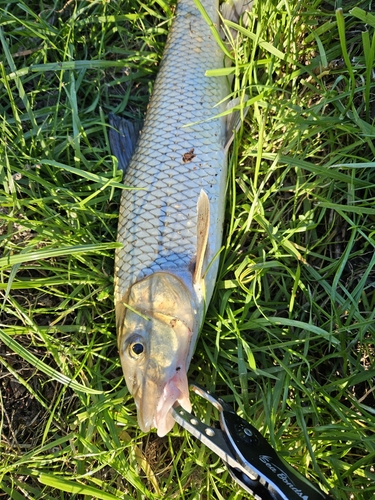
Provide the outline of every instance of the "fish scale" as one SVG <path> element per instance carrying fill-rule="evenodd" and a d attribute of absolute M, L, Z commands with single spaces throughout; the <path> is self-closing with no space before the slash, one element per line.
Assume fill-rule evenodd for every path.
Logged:
<path fill-rule="evenodd" d="M 229 92 L 224 78 L 209 78 L 205 76 L 206 69 L 223 67 L 223 55 L 208 26 L 197 9 L 193 0 L 180 0 L 168 39 L 143 128 L 134 154 L 124 176 L 125 185 L 139 189 L 123 191 L 119 215 L 118 240 L 124 245 L 116 252 L 115 273 L 115 299 L 120 302 L 133 284 L 148 275 L 157 271 L 170 271 L 180 275 L 190 273 L 197 252 L 197 202 L 202 189 L 206 192 L 210 201 L 211 218 L 206 259 L 209 263 L 220 248 L 222 233 L 226 172 L 226 160 L 224 151 L 225 119 L 212 119 L 224 109 L 224 104 L 216 106 Z M 212 20 L 218 24 L 218 1 L 204 0 L 202 4 Z M 217 261 L 210 269 L 207 281 L 207 301 L 213 289 L 217 268 Z M 192 151 L 195 156 L 191 161 L 184 163 L 183 155 Z"/>

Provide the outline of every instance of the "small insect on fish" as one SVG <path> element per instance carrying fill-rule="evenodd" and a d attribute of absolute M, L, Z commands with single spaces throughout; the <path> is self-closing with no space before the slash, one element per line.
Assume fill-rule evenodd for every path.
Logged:
<path fill-rule="evenodd" d="M 124 190 L 122 194 L 118 228 L 118 241 L 124 245 L 117 250 L 115 261 L 115 303 L 119 353 L 127 387 L 135 399 L 139 426 L 144 432 L 156 427 L 159 437 L 171 431 L 174 421 L 169 412 L 177 401 L 187 412 L 191 410 L 188 387 L 187 372 L 207 307 L 212 295 L 218 270 L 218 254 L 222 240 L 227 170 L 227 152 L 238 116 L 234 113 L 220 118 L 214 117 L 240 101 L 225 104 L 224 100 L 230 91 L 226 77 L 205 77 L 205 70 L 224 67 L 224 54 L 193 0 L 179 0 L 142 131 L 135 124 L 112 115 L 110 137 L 112 151 L 124 173 L 124 185 L 138 189 Z M 219 0 L 201 0 L 201 5 L 215 25 L 219 26 Z M 237 2 L 226 6 L 224 16 L 238 19 Z"/>

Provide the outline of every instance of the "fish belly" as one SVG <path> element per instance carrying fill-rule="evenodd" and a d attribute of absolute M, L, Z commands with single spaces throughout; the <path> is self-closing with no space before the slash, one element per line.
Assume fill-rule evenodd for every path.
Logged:
<path fill-rule="evenodd" d="M 225 118 L 213 118 L 226 108 L 224 104 L 217 105 L 229 93 L 225 78 L 210 78 L 205 76 L 205 70 L 223 67 L 223 55 L 210 30 L 192 0 L 180 0 L 168 39 L 143 128 L 134 154 L 124 176 L 124 185 L 138 189 L 122 191 L 118 230 L 118 241 L 124 245 L 116 252 L 115 271 L 115 301 L 122 301 L 132 285 L 151 273 L 159 271 L 166 271 L 186 279 L 194 269 L 197 246 L 197 202 L 202 189 L 207 193 L 210 203 L 210 225 L 206 261 L 210 263 L 221 246 L 226 182 L 226 156 L 224 150 Z M 217 273 L 218 259 L 214 260 L 206 276 L 206 302 L 210 299 Z M 202 2 L 212 21 L 218 25 L 218 3 L 214 0 Z"/>

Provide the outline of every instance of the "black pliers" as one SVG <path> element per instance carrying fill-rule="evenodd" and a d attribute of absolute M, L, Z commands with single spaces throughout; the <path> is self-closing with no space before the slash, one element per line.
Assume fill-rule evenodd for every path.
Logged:
<path fill-rule="evenodd" d="M 179 406 L 172 408 L 171 413 L 175 421 L 217 454 L 226 464 L 233 479 L 258 500 L 327 500 L 332 498 L 310 483 L 294 469 L 283 461 L 262 435 L 250 424 L 236 414 L 230 405 L 198 386 L 190 385 L 193 391 L 211 403 L 220 412 L 220 428 L 211 427 L 205 424 Z"/>

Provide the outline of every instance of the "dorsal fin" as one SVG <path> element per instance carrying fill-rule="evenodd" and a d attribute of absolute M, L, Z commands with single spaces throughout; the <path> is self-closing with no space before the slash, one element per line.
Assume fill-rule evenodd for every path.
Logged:
<path fill-rule="evenodd" d="M 193 278 L 193 283 L 197 283 L 202 277 L 202 272 L 203 264 L 207 246 L 210 222 L 210 205 L 207 193 L 202 189 L 199 196 L 197 206 L 197 246 L 196 263 Z"/>
<path fill-rule="evenodd" d="M 111 113 L 109 116 L 109 122 L 111 126 L 109 130 L 109 141 L 112 154 L 117 157 L 119 169 L 125 172 L 129 164 L 135 149 L 140 132 L 141 126 L 139 122 L 131 121 Z"/>

